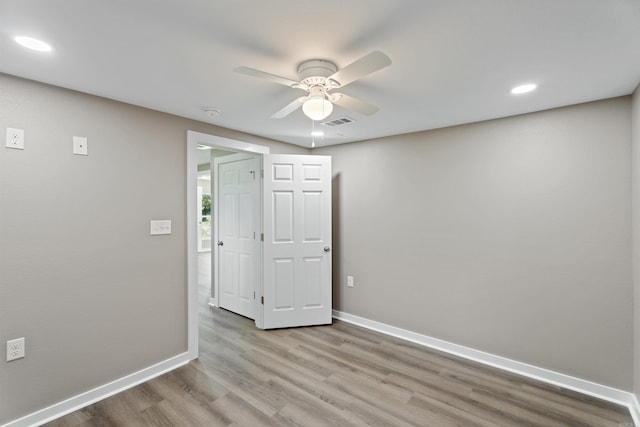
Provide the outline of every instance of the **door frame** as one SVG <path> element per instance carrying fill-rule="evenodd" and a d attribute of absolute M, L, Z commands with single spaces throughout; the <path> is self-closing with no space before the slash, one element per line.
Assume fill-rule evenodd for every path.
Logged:
<path fill-rule="evenodd" d="M 197 166 L 198 162 L 197 155 L 197 145 L 203 145 L 228 150 L 258 154 L 270 154 L 270 147 L 245 142 L 223 137 L 187 130 L 187 159 L 186 184 L 187 208 L 186 233 L 187 255 L 187 330 L 188 328 L 187 352 L 190 360 L 198 358 L 198 266 L 197 237 Z"/>

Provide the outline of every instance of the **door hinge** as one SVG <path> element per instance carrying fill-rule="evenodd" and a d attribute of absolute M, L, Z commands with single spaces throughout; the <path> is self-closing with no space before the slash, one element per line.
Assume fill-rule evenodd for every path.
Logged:
<path fill-rule="evenodd" d="M 262 296 L 261 299 L 261 304 L 264 305 L 264 296 Z"/>
<path fill-rule="evenodd" d="M 264 242 L 264 233 L 261 233 L 261 241 Z"/>
<path fill-rule="evenodd" d="M 264 178 L 264 170 L 261 170 L 261 178 Z"/>

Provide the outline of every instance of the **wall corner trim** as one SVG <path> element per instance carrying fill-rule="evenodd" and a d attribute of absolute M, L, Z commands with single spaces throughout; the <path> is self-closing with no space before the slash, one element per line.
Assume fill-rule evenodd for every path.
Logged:
<path fill-rule="evenodd" d="M 613 403 L 628 407 L 635 424 L 640 426 L 640 406 L 634 394 L 628 392 L 531 365 L 474 349 L 424 335 L 365 318 L 335 310 L 332 313 L 333 318 L 424 346 L 513 373 L 578 392 Z"/>
<path fill-rule="evenodd" d="M 136 372 L 132 373 L 121 378 L 47 407 L 5 424 L 0 427 L 17 427 L 38 426 L 56 419 L 82 408 L 140 384 L 175 369 L 188 363 L 191 359 L 188 352 L 185 352 Z"/>

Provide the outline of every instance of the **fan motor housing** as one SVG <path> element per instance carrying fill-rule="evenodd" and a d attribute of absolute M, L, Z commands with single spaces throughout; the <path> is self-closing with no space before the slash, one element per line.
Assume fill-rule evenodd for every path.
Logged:
<path fill-rule="evenodd" d="M 298 74 L 301 81 L 309 86 L 320 85 L 326 83 L 326 78 L 334 74 L 337 70 L 337 66 L 333 63 L 329 61 L 315 59 L 302 62 L 298 67 Z"/>

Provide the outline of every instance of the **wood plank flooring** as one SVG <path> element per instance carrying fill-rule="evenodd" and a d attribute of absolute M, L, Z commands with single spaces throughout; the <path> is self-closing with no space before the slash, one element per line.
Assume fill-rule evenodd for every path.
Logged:
<path fill-rule="evenodd" d="M 93 426 L 446 426 L 633 426 L 632 420 L 626 408 L 484 366 L 338 321 L 329 326 L 262 331 L 255 328 L 253 321 L 223 310 L 207 307 L 207 289 L 204 284 L 201 288 L 202 303 L 200 314 L 200 358 L 181 368 L 49 423 L 51 427 Z"/>

